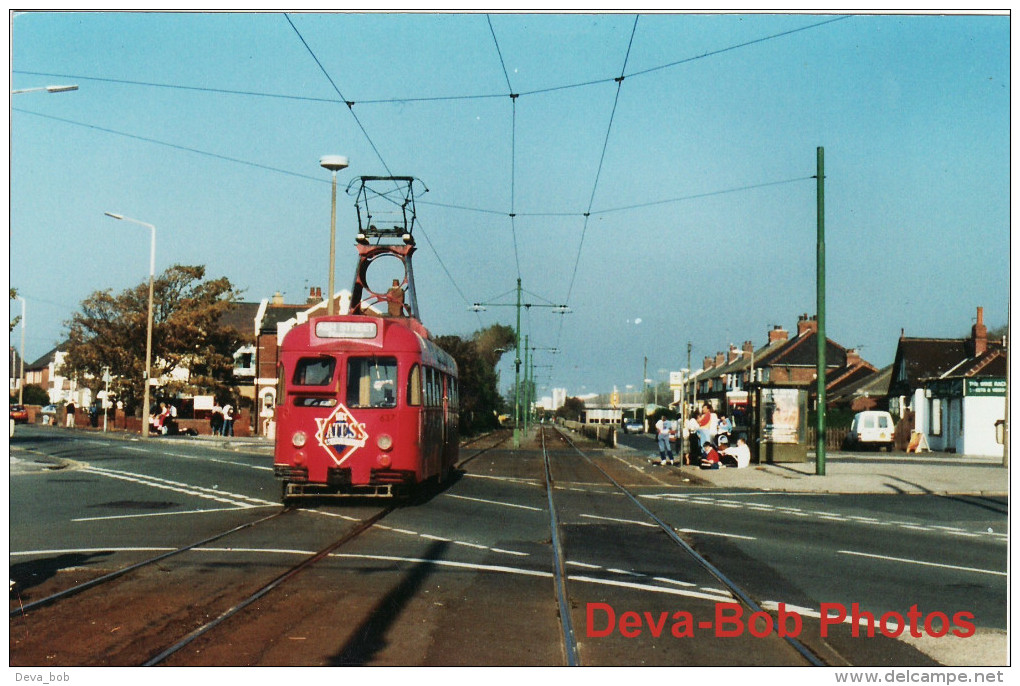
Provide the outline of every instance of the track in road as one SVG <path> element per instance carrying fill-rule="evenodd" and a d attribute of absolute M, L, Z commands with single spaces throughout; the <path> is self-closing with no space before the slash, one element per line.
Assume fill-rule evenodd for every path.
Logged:
<path fill-rule="evenodd" d="M 551 428 L 555 436 L 566 443 L 620 492 L 624 495 L 677 544 L 681 549 L 727 588 L 731 594 L 753 613 L 766 613 L 746 592 L 682 539 L 674 529 L 641 503 L 637 496 L 608 473 L 558 429 Z M 554 559 L 557 570 L 557 593 L 561 616 L 568 617 L 563 622 L 563 639 L 569 665 L 578 665 L 576 637 L 569 620 L 570 611 L 566 596 L 566 575 L 562 573 L 565 563 L 558 541 L 559 520 L 557 520 L 553 496 L 553 488 L 549 457 L 545 441 L 546 427 L 540 429 L 550 506 L 550 523 L 553 534 Z M 827 666 L 824 662 L 794 637 L 778 633 L 779 622 L 774 622 L 778 635 L 785 641 L 811 666 Z"/>
<path fill-rule="evenodd" d="M 55 613 L 36 621 L 38 626 L 60 624 L 60 649 L 82 652 L 103 659 L 117 660 L 117 652 L 104 650 L 103 641 L 112 637 L 86 637 L 87 631 L 68 632 L 68 624 L 80 623 L 83 629 L 101 617 L 107 621 L 110 617 L 109 605 L 118 606 L 118 580 L 123 583 L 130 573 L 149 568 L 188 551 L 198 549 L 210 543 L 269 522 L 298 510 L 287 508 L 275 513 L 105 575 L 89 582 L 46 597 L 11 611 L 12 636 L 15 632 L 17 619 L 31 620 L 28 610 L 46 608 L 44 612 Z M 195 608 L 207 606 L 194 598 L 173 594 L 172 606 L 154 609 L 159 603 L 153 601 L 153 607 L 145 618 L 134 617 L 133 621 L 148 635 L 157 635 L 147 641 L 140 635 L 127 652 L 133 657 L 121 659 L 117 664 L 140 664 L 147 666 L 159 664 L 198 638 L 208 634 L 231 617 L 368 530 L 398 506 L 390 505 L 374 512 L 360 520 L 340 537 L 313 554 L 290 566 L 271 580 L 230 603 L 230 607 L 167 647 L 165 636 L 180 635 L 180 615 L 189 616 Z M 27 639 L 11 651 L 11 663 L 36 664 L 38 651 L 49 651 L 55 647 L 51 641 L 48 645 L 45 632 L 26 632 Z M 210 595 L 211 601 L 223 605 L 223 597 L 235 589 L 229 584 L 227 591 L 211 590 L 198 578 L 189 582 L 185 578 L 180 585 Z M 146 649 L 146 642 L 164 647 L 151 648 L 148 659 L 134 657 Z M 62 602 L 79 595 L 74 607 L 64 608 Z M 103 593 L 80 596 L 83 591 L 102 588 Z M 175 572 L 160 564 L 157 573 Z M 126 608 L 132 600 L 129 593 L 121 602 Z M 157 580 L 161 587 L 169 585 L 162 579 Z M 184 626 L 190 626 L 194 623 L 185 619 Z M 74 662 L 64 661 L 69 667 Z"/>

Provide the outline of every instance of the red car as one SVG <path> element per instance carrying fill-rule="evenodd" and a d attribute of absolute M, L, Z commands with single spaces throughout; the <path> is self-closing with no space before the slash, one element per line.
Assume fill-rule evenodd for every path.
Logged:
<path fill-rule="evenodd" d="M 15 421 L 15 423 L 28 423 L 28 410 L 22 405 L 10 405 L 10 419 Z"/>

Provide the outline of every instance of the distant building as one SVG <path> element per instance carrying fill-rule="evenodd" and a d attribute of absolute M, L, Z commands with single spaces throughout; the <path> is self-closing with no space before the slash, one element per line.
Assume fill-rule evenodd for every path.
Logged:
<path fill-rule="evenodd" d="M 555 411 L 564 405 L 568 396 L 566 388 L 552 388 L 552 397 L 551 401 L 552 405 L 550 409 Z"/>
<path fill-rule="evenodd" d="M 748 395 L 747 390 L 752 383 L 756 387 L 804 388 L 811 398 L 816 394 L 816 383 L 818 352 L 818 319 L 804 314 L 798 319 L 796 335 L 791 338 L 786 330 L 777 325 L 767 332 L 767 345 L 755 350 L 752 341 L 745 341 L 741 347 L 730 345 L 727 351 L 704 357 L 703 368 L 689 377 L 685 394 L 689 402 L 708 402 L 716 408 L 735 416 L 739 425 L 747 411 Z M 876 373 L 877 369 L 862 358 L 856 350 L 844 347 L 827 338 L 825 351 L 826 367 L 826 395 L 839 392 L 842 388 L 861 381 Z"/>
<path fill-rule="evenodd" d="M 957 339 L 909 338 L 901 335 L 893 367 L 893 377 L 888 393 L 890 409 L 901 415 L 913 412 L 913 430 L 924 435 L 930 449 L 964 454 L 994 456 L 1003 454 L 1003 446 L 997 441 L 996 424 L 1004 420 L 1007 388 L 1007 349 L 1003 343 L 988 340 L 986 327 L 983 322 L 983 308 L 978 307 L 976 320 L 969 338 Z"/>

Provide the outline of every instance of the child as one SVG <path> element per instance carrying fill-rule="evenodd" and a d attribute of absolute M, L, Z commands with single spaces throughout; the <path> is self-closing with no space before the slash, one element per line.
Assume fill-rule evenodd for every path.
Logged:
<path fill-rule="evenodd" d="M 703 454 L 700 465 L 701 469 L 720 469 L 720 456 L 714 445 L 710 441 L 705 441 L 702 445 L 702 454 Z"/>

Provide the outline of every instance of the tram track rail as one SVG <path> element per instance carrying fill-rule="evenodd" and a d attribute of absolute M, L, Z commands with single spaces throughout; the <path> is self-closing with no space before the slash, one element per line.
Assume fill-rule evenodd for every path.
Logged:
<path fill-rule="evenodd" d="M 463 444 L 460 448 L 465 448 L 475 443 L 477 443 L 489 438 L 496 438 L 495 442 L 478 450 L 473 454 L 467 457 L 461 459 L 454 465 L 454 469 L 462 469 L 464 465 L 505 443 L 509 436 L 506 431 L 499 430 L 491 433 L 485 434 Z"/>
<path fill-rule="evenodd" d="M 133 648 L 141 655 L 117 664 L 127 665 L 154 666 L 160 664 L 201 637 L 210 635 L 219 627 L 254 603 L 371 529 L 375 524 L 401 506 L 398 502 L 373 511 L 355 523 L 340 536 L 314 553 L 308 554 L 254 590 L 245 592 L 242 599 L 230 601 L 227 608 L 181 637 L 177 631 L 174 642 L 168 646 L 162 641 L 150 641 L 156 648 L 148 646 L 148 658 L 141 658 L 147 653 L 144 645 Z M 193 543 L 125 567 L 87 582 L 21 606 L 11 611 L 10 618 L 13 623 L 18 617 L 28 618 L 30 610 L 53 606 L 59 611 L 63 601 L 90 589 L 109 588 L 108 584 L 131 573 L 157 564 L 188 551 L 197 549 L 231 535 L 271 521 L 291 512 L 299 512 L 301 508 L 288 507 L 272 514 L 240 525 Z M 167 628 L 177 621 L 173 617 L 175 610 L 188 606 L 191 601 L 183 599 L 173 608 L 154 620 Z M 97 615 L 89 607 L 87 598 L 85 608 L 75 614 L 85 624 Z M 102 601 L 109 602 L 109 593 Z M 167 629 L 160 629 L 160 636 Z"/>
<path fill-rule="evenodd" d="M 10 611 L 9 618 L 14 618 L 24 615 L 31 610 L 50 605 L 88 590 L 111 582 L 129 573 L 158 563 L 191 550 L 204 546 L 233 534 L 256 526 L 280 517 L 294 509 L 285 508 L 267 516 L 236 526 L 198 541 L 146 559 L 136 563 L 31 602 L 26 604 L 22 604 L 16 609 Z"/>
<path fill-rule="evenodd" d="M 726 587 L 735 599 L 754 613 L 762 613 L 766 612 L 747 592 L 697 551 L 679 535 L 677 531 L 643 504 L 634 493 L 620 483 L 593 460 L 559 429 L 550 427 L 553 432 L 571 448 L 635 505 L 678 546 L 713 577 Z M 553 498 L 553 487 L 549 462 L 549 457 L 545 442 L 545 433 L 547 429 L 543 427 L 540 431 L 541 435 L 549 495 L 551 525 L 553 532 L 553 544 L 557 567 L 562 570 L 565 561 L 561 550 L 559 550 L 557 531 L 559 525 L 555 512 Z M 828 666 L 817 655 L 795 637 L 783 635 L 776 633 L 811 666 Z M 557 589 L 561 615 L 565 613 L 569 615 L 569 605 L 565 605 L 565 574 L 561 579 L 560 571 L 557 575 Z M 573 640 L 573 631 L 564 624 L 564 643 Z M 568 664 L 580 664 L 570 662 L 568 648 Z M 576 640 L 573 649 L 576 651 Z"/>
<path fill-rule="evenodd" d="M 549 508 L 551 539 L 554 558 L 554 576 L 564 649 L 567 666 L 580 666 L 576 637 L 573 627 L 569 602 L 567 597 L 566 582 L 565 558 L 559 533 L 559 527 L 555 504 L 554 491 L 550 461 L 545 442 L 545 431 L 540 430 L 546 487 Z"/>
<path fill-rule="evenodd" d="M 260 588 L 218 615 L 217 617 L 197 628 L 175 643 L 146 660 L 141 666 L 156 666 L 199 638 L 207 634 L 250 605 L 268 594 L 275 589 L 367 531 L 379 521 L 396 509 L 397 505 L 391 505 L 363 520 L 337 540 L 291 567 Z"/>

